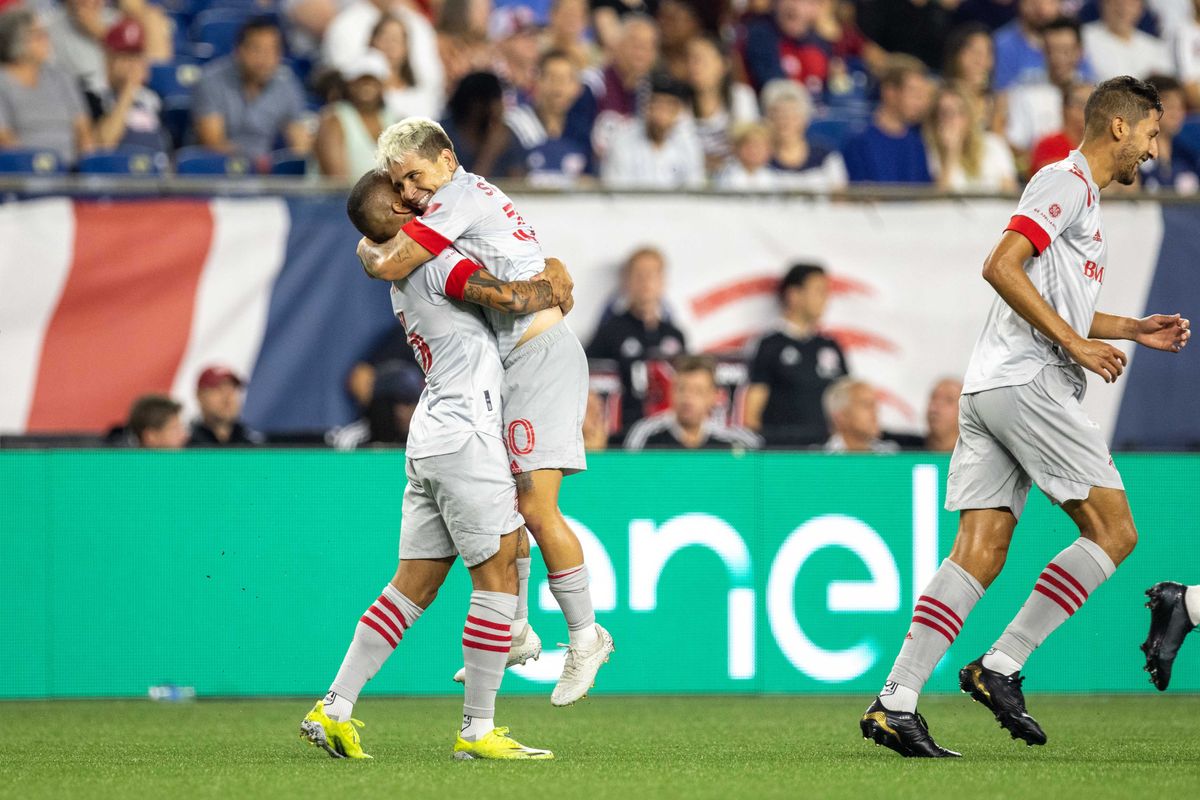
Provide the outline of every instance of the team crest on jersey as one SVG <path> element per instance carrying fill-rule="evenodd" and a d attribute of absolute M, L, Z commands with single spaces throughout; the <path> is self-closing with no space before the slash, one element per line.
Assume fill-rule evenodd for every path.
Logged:
<path fill-rule="evenodd" d="M 1049 208 L 1049 214 L 1052 218 L 1056 218 L 1060 216 L 1062 211 L 1061 207 L 1058 203 L 1053 203 Z"/>

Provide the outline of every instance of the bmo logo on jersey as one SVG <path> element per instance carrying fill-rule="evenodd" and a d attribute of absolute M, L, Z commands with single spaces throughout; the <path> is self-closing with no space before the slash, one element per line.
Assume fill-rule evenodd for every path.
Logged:
<path fill-rule="evenodd" d="M 1084 262 L 1083 273 L 1086 278 L 1103 283 L 1105 268 L 1100 266 L 1094 261 L 1088 260 Z"/>

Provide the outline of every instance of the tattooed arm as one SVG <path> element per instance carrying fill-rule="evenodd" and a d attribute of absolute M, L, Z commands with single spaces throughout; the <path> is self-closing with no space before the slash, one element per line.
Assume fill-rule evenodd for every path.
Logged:
<path fill-rule="evenodd" d="M 566 304 L 569 309 L 573 284 L 562 263 L 555 259 L 546 259 L 546 269 L 532 280 L 507 282 L 500 280 L 483 268 L 478 269 L 467 279 L 462 299 L 484 306 L 516 315 L 523 315 Z"/>

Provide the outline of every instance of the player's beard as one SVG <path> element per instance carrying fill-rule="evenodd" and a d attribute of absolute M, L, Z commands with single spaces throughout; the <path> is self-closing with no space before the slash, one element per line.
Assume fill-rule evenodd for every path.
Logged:
<path fill-rule="evenodd" d="M 1115 177 L 1118 183 L 1128 186 L 1135 183 L 1140 165 L 1144 157 L 1145 153 L 1130 145 L 1123 148 L 1118 152 L 1117 162 L 1119 166 Z"/>

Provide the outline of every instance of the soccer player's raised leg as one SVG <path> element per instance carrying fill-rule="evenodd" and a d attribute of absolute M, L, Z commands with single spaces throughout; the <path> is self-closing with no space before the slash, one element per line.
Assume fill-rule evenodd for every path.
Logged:
<path fill-rule="evenodd" d="M 1200 624 L 1200 586 L 1188 586 L 1175 582 L 1159 582 L 1144 592 L 1150 598 L 1146 604 L 1151 610 L 1151 622 L 1148 637 L 1141 647 L 1146 659 L 1145 669 L 1150 675 L 1152 683 L 1161 691 L 1165 691 L 1169 685 L 1174 661 L 1184 638 Z"/>

